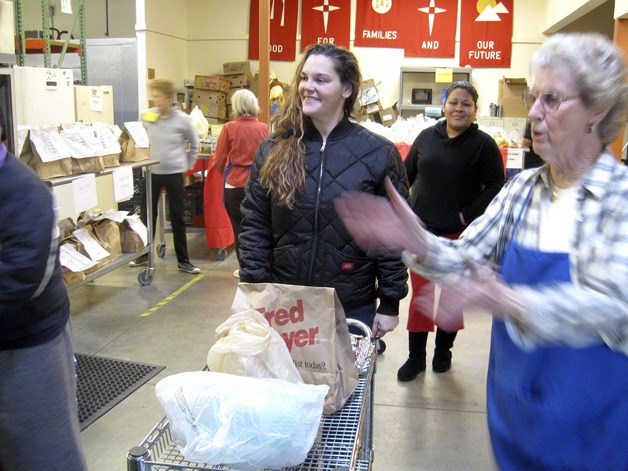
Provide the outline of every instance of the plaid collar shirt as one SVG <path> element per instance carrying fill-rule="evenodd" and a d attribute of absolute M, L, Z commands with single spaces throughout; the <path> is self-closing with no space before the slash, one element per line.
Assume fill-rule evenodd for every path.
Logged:
<path fill-rule="evenodd" d="M 586 347 L 604 342 L 611 348 L 628 354 L 628 168 L 620 164 L 609 151 L 605 149 L 587 174 L 578 190 L 575 238 L 569 251 L 570 274 L 572 282 L 532 287 L 521 285 L 513 286 L 524 306 L 523 323 L 519 330 L 520 341 L 541 345 L 566 344 L 576 347 Z M 548 169 L 544 167 L 524 171 L 508 183 L 489 205 L 483 216 L 479 217 L 466 229 L 458 240 L 450 241 L 428 234 L 428 255 L 420 265 L 411 253 L 404 252 L 404 260 L 409 268 L 427 278 L 436 281 L 449 275 L 466 273 L 465 258 L 499 265 L 513 235 L 517 218 L 521 215 L 515 238 L 521 245 L 535 249 L 539 247 L 539 234 L 541 203 L 549 199 Z"/>

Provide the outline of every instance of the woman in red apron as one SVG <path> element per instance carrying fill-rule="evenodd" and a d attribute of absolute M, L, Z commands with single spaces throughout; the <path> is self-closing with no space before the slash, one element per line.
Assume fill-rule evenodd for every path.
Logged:
<path fill-rule="evenodd" d="M 390 200 L 351 196 L 337 201 L 338 213 L 357 242 L 372 252 L 404 252 L 404 260 L 413 271 L 440 284 L 442 290 L 436 324 L 456 322 L 461 307 L 483 309 L 494 313 L 487 385 L 487 413 L 489 430 L 496 461 L 502 470 L 628 470 L 628 168 L 617 161 L 608 148 L 625 124 L 628 98 L 624 57 L 606 36 L 591 34 L 554 34 L 535 55 L 531 64 L 535 84 L 523 98 L 529 113 L 535 150 L 546 161 L 542 168 L 525 170 L 509 182 L 479 217 L 454 241 L 438 238 L 426 231 L 405 201 L 388 185 Z M 496 274 L 484 264 L 499 266 Z"/>

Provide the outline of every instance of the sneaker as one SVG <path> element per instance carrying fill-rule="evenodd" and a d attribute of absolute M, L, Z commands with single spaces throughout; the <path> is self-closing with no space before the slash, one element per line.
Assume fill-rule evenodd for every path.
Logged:
<path fill-rule="evenodd" d="M 239 278 L 240 277 L 240 273 L 238 268 L 237 271 L 236 269 L 233 273 L 233 275 L 235 278 Z"/>
<path fill-rule="evenodd" d="M 451 367 L 451 363 L 452 355 L 451 351 L 447 350 L 435 350 L 433 359 L 432 363 L 433 371 L 439 373 L 443 373 L 449 371 Z"/>
<path fill-rule="evenodd" d="M 148 256 L 149 255 L 145 254 L 141 256 L 134 260 L 129 263 L 129 266 L 133 267 L 137 267 L 147 265 L 148 261 Z"/>
<path fill-rule="evenodd" d="M 417 359 L 409 358 L 402 366 L 398 371 L 397 376 L 398 380 L 405 382 L 410 381 L 416 378 L 418 374 L 426 370 L 426 365 L 425 360 L 421 360 Z"/>
<path fill-rule="evenodd" d="M 193 265 L 188 261 L 183 261 L 185 262 L 179 262 L 178 265 L 178 270 L 186 272 L 192 274 L 196 274 L 200 273 L 200 269 L 197 267 Z"/>

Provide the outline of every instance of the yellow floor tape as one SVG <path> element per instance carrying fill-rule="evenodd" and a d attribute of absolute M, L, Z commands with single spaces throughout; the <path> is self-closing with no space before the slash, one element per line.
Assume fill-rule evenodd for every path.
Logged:
<path fill-rule="evenodd" d="M 145 317 L 150 315 L 159 309 L 182 293 L 195 283 L 202 279 L 205 275 L 202 274 L 197 276 L 189 282 L 187 283 L 172 294 L 168 296 L 161 301 L 156 305 L 147 311 L 142 314 L 141 313 L 141 317 Z"/>

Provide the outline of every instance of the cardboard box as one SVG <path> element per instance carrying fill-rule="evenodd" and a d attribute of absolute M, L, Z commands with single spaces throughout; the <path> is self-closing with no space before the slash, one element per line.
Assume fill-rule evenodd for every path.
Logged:
<path fill-rule="evenodd" d="M 360 105 L 364 107 L 374 103 L 378 102 L 380 98 L 377 88 L 373 79 L 369 79 L 362 82 L 358 98 Z M 381 106 L 378 108 L 381 109 Z"/>
<path fill-rule="evenodd" d="M 210 104 L 199 102 L 194 102 L 193 100 L 192 105 L 193 107 L 198 105 L 204 116 L 207 117 L 226 119 L 227 115 L 226 105 L 222 104 Z"/>
<path fill-rule="evenodd" d="M 213 125 L 219 124 L 220 125 L 224 124 L 228 121 L 225 119 L 209 117 L 206 117 L 208 124 Z"/>
<path fill-rule="evenodd" d="M 380 122 L 380 118 L 378 113 L 374 113 L 372 114 L 359 114 L 355 116 L 355 118 L 356 122 L 361 123 L 368 121 L 379 123 Z"/>
<path fill-rule="evenodd" d="M 227 93 L 221 91 L 215 90 L 205 90 L 195 89 L 192 94 L 192 101 L 197 103 L 216 104 L 227 105 Z"/>
<path fill-rule="evenodd" d="M 226 79 L 230 80 L 230 87 L 233 88 L 245 87 L 250 85 L 254 77 L 249 73 L 245 73 L 243 74 L 233 74 L 225 75 Z"/>
<path fill-rule="evenodd" d="M 222 77 L 215 76 L 195 75 L 194 88 L 196 89 L 217 90 L 227 93 L 230 87 L 230 81 Z"/>
<path fill-rule="evenodd" d="M 504 117 L 521 118 L 525 118 L 529 115 L 520 97 L 518 98 L 505 98 L 501 100 L 500 104 L 502 107 L 503 112 L 502 113 Z"/>
<path fill-rule="evenodd" d="M 383 110 L 383 106 L 379 100 L 377 100 L 377 101 L 361 107 L 360 115 L 361 114 L 376 114 Z"/>
<path fill-rule="evenodd" d="M 499 80 L 498 102 L 502 107 L 502 117 L 513 117 L 526 118 L 528 113 L 524 106 L 521 98 L 523 92 L 527 91 L 527 80 L 524 78 L 509 78 L 505 77 Z"/>
<path fill-rule="evenodd" d="M 397 121 L 398 116 L 398 112 L 396 106 L 384 109 L 378 112 L 381 123 L 385 126 L 389 127 Z"/>
<path fill-rule="evenodd" d="M 513 78 L 503 77 L 499 83 L 499 93 L 498 98 L 521 98 L 522 93 L 527 90 L 527 80 L 524 78 Z"/>
<path fill-rule="evenodd" d="M 244 74 L 251 75 L 250 65 L 250 61 L 244 61 L 242 62 L 233 62 L 223 63 L 223 72 L 225 75 L 238 74 Z"/>

